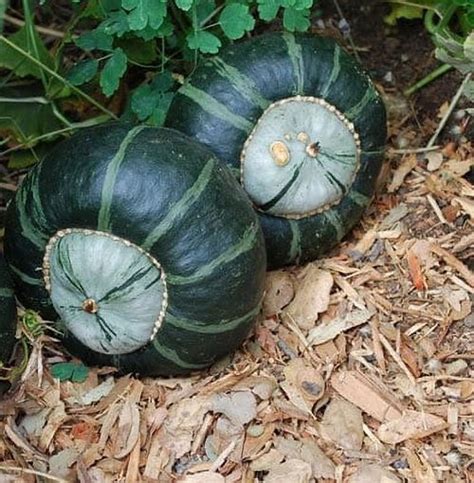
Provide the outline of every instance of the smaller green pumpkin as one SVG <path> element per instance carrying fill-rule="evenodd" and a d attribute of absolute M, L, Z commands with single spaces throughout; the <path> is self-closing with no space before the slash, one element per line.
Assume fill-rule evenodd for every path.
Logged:
<path fill-rule="evenodd" d="M 227 46 L 217 56 L 207 59 L 196 68 L 177 93 L 171 105 L 166 123 L 205 144 L 221 159 L 232 167 L 259 214 L 265 236 L 269 265 L 274 268 L 315 259 L 343 238 L 359 219 L 371 200 L 383 159 L 386 133 L 385 109 L 380 96 L 371 81 L 354 59 L 332 39 L 309 35 L 295 35 L 288 33 L 271 33 Z"/>
<path fill-rule="evenodd" d="M 17 315 L 15 299 L 13 289 L 13 283 L 9 273 L 8 268 L 2 256 L 0 254 L 0 365 L 3 366 L 7 364 L 12 354 L 15 342 L 16 319 Z M 10 385 L 5 381 L 0 381 L 0 394 L 4 392 Z"/>
<path fill-rule="evenodd" d="M 83 130 L 59 144 L 25 178 L 8 209 L 5 232 L 5 253 L 16 283 L 18 296 L 25 306 L 36 309 L 47 318 L 56 319 L 67 348 L 90 365 L 114 365 L 124 372 L 136 372 L 146 375 L 180 374 L 207 367 L 239 346 L 250 330 L 257 316 L 263 294 L 266 260 L 263 236 L 257 217 L 247 197 L 226 166 L 221 164 L 207 148 L 173 130 L 113 123 Z"/>

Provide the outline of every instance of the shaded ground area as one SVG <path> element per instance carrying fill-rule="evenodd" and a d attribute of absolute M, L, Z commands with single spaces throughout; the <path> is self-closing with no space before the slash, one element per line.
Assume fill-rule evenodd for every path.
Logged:
<path fill-rule="evenodd" d="M 457 114 L 439 141 L 439 148 L 417 154 L 412 150 L 424 146 L 436 128 L 445 103 L 451 100 L 462 79 L 453 71 L 422 90 L 408 102 L 399 93 L 435 67 L 431 43 L 419 23 L 403 23 L 389 33 L 381 18 L 387 9 L 375 4 L 362 10 L 355 2 L 340 2 L 361 58 L 385 93 L 390 110 L 390 143 L 387 155 L 386 184 L 353 234 L 326 258 L 304 267 L 270 273 L 263 313 L 255 332 L 240 351 L 203 375 L 176 379 L 150 379 L 118 378 L 108 369 L 91 369 L 85 383 L 57 382 L 49 373 L 51 363 L 68 359 L 48 334 L 35 339 L 28 366 L 17 386 L 0 404 L 0 481 L 41 481 L 40 473 L 55 475 L 55 481 L 121 481 L 254 482 L 346 481 L 351 482 L 464 482 L 474 480 L 474 430 L 473 333 L 474 273 L 468 268 L 474 258 L 474 188 L 466 178 L 474 158 L 473 147 L 466 137 L 469 124 L 464 113 Z M 336 27 L 341 18 L 333 11 L 324 11 L 321 20 L 332 35 L 342 36 Z"/>

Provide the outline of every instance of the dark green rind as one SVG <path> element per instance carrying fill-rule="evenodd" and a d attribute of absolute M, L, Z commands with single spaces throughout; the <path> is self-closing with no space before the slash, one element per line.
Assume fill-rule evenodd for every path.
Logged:
<path fill-rule="evenodd" d="M 154 341 L 141 350 L 122 356 L 110 356 L 95 353 L 84 346 L 71 334 L 64 334 L 64 342 L 67 348 L 90 364 L 116 365 L 123 372 L 137 372 L 150 375 L 179 374 L 208 366 L 224 355 L 236 349 L 250 329 L 261 301 L 266 264 L 263 235 L 250 202 L 230 171 L 218 162 L 206 148 L 173 130 L 146 128 L 133 130 L 131 125 L 110 124 L 81 131 L 62 143 L 28 174 L 7 214 L 5 249 L 9 263 L 40 284 L 27 283 L 14 273 L 20 299 L 24 304 L 50 316 L 54 312 L 41 280 L 41 265 L 46 242 L 57 230 L 67 228 L 87 228 L 110 232 L 143 247 L 160 262 L 168 277 L 169 311 L 174 320 L 189 321 L 179 327 L 165 320 Z M 22 228 L 38 209 L 42 205 L 43 222 L 41 228 L 45 242 L 40 247 L 32 241 L 34 230 L 29 231 Z M 23 194 L 23 190 L 31 191 L 31 178 L 37 179 L 39 197 L 33 198 L 32 193 Z M 239 323 L 224 330 L 229 322 L 237 319 Z M 23 226 L 19 220 L 22 208 L 25 212 Z M 103 190 L 104 183 L 110 183 L 110 189 Z M 128 143 L 120 154 L 120 144 Z M 116 172 L 106 167 L 119 166 Z M 18 205 L 22 199 L 28 200 L 27 204 Z"/>
<path fill-rule="evenodd" d="M 8 268 L 4 260 L 2 255 L 0 255 L 0 362 L 2 365 L 7 364 L 12 354 L 15 343 L 16 319 L 17 314 L 16 305 L 13 289 L 13 282 L 8 271 Z M 9 387 L 9 383 L 5 381 L 0 381 L 0 394 L 4 393 Z"/>
<path fill-rule="evenodd" d="M 290 220 L 259 213 L 266 241 L 268 261 L 271 268 L 313 260 L 335 245 L 341 238 L 341 227 L 334 227 L 334 219 L 341 219 L 343 234 L 347 233 L 360 218 L 374 191 L 374 185 L 383 161 L 386 132 L 386 115 L 383 103 L 368 77 L 357 63 L 332 39 L 313 36 L 275 33 L 263 35 L 225 48 L 219 54 L 218 61 L 210 60 L 198 67 L 177 94 L 171 106 L 166 124 L 183 132 L 205 144 L 219 157 L 233 168 L 240 168 L 240 153 L 249 131 L 236 125 L 232 116 L 237 116 L 253 126 L 264 110 L 262 99 L 272 102 L 299 94 L 323 98 L 344 113 L 353 123 L 360 136 L 362 152 L 360 168 L 352 188 L 366 196 L 366 200 L 357 203 L 347 196 L 327 214 L 323 213 L 299 220 Z M 235 70 L 260 94 L 252 97 L 252 90 L 238 88 L 238 84 L 216 67 L 223 63 Z M 221 112 L 209 108 L 209 103 L 199 103 L 188 94 L 190 85 L 225 109 Z"/>

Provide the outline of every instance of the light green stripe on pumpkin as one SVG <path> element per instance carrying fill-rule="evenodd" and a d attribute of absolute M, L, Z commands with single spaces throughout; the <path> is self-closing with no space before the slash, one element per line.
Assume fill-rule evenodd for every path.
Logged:
<path fill-rule="evenodd" d="M 8 288 L 0 288 L 0 298 L 7 298 L 12 297 L 14 293 L 12 289 Z"/>
<path fill-rule="evenodd" d="M 335 44 L 333 56 L 333 66 L 329 78 L 321 92 L 320 97 L 325 98 L 331 89 L 333 85 L 337 79 L 339 75 L 340 69 L 340 54 L 341 50 L 339 45 Z"/>
<path fill-rule="evenodd" d="M 19 220 L 21 227 L 22 235 L 38 248 L 43 250 L 49 238 L 46 227 L 48 226 L 43 210 L 39 192 L 39 180 L 41 163 L 34 168 L 26 178 L 24 184 L 19 190 L 17 200 L 17 207 Z M 30 194 L 33 200 L 29 199 Z"/>
<path fill-rule="evenodd" d="M 232 330 L 240 326 L 256 317 L 260 310 L 260 303 L 258 306 L 246 314 L 238 318 L 232 319 L 227 319 L 216 322 L 208 323 L 204 323 L 200 321 L 189 319 L 176 317 L 168 312 L 165 319 L 165 323 L 177 328 L 186 330 L 186 331 L 195 333 L 212 334 L 224 333 Z"/>
<path fill-rule="evenodd" d="M 109 231 L 111 227 L 110 226 L 111 210 L 114 187 L 120 167 L 125 157 L 126 151 L 133 140 L 146 126 L 136 126 L 129 131 L 121 143 L 117 151 L 107 167 L 106 173 L 102 190 L 101 204 L 98 217 L 97 230 Z"/>
<path fill-rule="evenodd" d="M 341 240 L 344 236 L 346 232 L 344 225 L 342 221 L 337 212 L 333 209 L 332 209 L 325 212 L 324 211 L 324 215 L 331 225 L 332 225 L 336 232 L 337 236 L 337 240 Z"/>
<path fill-rule="evenodd" d="M 283 38 L 287 46 L 288 54 L 290 58 L 293 65 L 294 73 L 296 81 L 296 90 L 295 94 L 303 94 L 304 82 L 304 63 L 302 53 L 302 47 L 297 43 L 295 38 L 293 34 L 289 33 L 284 33 Z"/>
<path fill-rule="evenodd" d="M 197 104 L 206 112 L 214 116 L 227 122 L 237 128 L 249 134 L 254 125 L 246 119 L 230 111 L 226 106 L 204 91 L 193 86 L 188 82 L 180 88 L 179 93 L 187 97 Z"/>
<path fill-rule="evenodd" d="M 181 285 L 190 284 L 203 279 L 210 275 L 218 268 L 222 265 L 229 263 L 242 254 L 252 249 L 257 240 L 258 224 L 254 224 L 247 229 L 239 242 L 230 247 L 208 264 L 202 266 L 192 274 L 185 276 L 167 274 L 167 282 L 172 285 Z"/>
<path fill-rule="evenodd" d="M 231 83 L 235 90 L 252 103 L 264 110 L 270 105 L 270 102 L 261 95 L 254 81 L 242 73 L 236 68 L 228 64 L 218 57 L 215 57 L 209 61 L 215 66 L 217 73 Z"/>
<path fill-rule="evenodd" d="M 361 207 L 365 207 L 369 205 L 371 198 L 353 189 L 351 189 L 348 194 L 347 197 L 357 205 Z"/>
<path fill-rule="evenodd" d="M 146 238 L 142 245 L 143 249 L 147 250 L 151 249 L 156 242 L 172 227 L 174 223 L 182 217 L 186 212 L 199 198 L 207 186 L 212 176 L 213 170 L 215 166 L 215 161 L 212 157 L 205 165 L 198 177 L 194 183 L 175 204 L 170 207 L 166 216 L 165 217 Z"/>
<path fill-rule="evenodd" d="M 21 280 L 27 284 L 37 286 L 43 286 L 43 283 L 41 278 L 34 278 L 26 274 L 16 267 L 10 264 L 9 266 L 12 272 L 16 274 Z"/>
<path fill-rule="evenodd" d="M 292 232 L 292 237 L 291 244 L 289 252 L 289 261 L 291 262 L 295 261 L 300 257 L 301 253 L 301 234 L 299 226 L 296 220 L 289 220 L 290 227 Z"/>
<path fill-rule="evenodd" d="M 351 108 L 344 113 L 348 119 L 353 120 L 357 118 L 363 111 L 369 103 L 376 99 L 377 95 L 376 91 L 370 83 L 361 100 L 357 103 Z"/>
<path fill-rule="evenodd" d="M 164 346 L 158 342 L 156 337 L 152 342 L 152 343 L 156 351 L 162 356 L 166 359 L 174 363 L 178 366 L 187 369 L 199 369 L 205 367 L 209 365 L 208 363 L 197 364 L 184 361 L 180 358 L 176 351 Z"/>

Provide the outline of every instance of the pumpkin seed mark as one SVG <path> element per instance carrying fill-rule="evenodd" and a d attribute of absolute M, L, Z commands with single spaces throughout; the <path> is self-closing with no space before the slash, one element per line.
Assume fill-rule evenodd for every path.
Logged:
<path fill-rule="evenodd" d="M 252 249 L 256 242 L 259 229 L 258 223 L 256 223 L 247 228 L 239 242 L 230 247 L 213 260 L 197 269 L 193 274 L 185 276 L 175 275 L 167 275 L 167 281 L 173 285 L 179 285 L 188 284 L 200 281 L 213 274 L 216 269 L 232 261 L 244 253 Z"/>
<path fill-rule="evenodd" d="M 339 75 L 340 69 L 340 52 L 341 50 L 339 45 L 335 44 L 333 56 L 333 66 L 328 80 L 321 92 L 321 97 L 324 98 L 326 97 Z"/>
<path fill-rule="evenodd" d="M 186 191 L 179 201 L 175 203 L 169 208 L 166 216 L 147 237 L 141 247 L 145 250 L 150 250 L 159 239 L 176 223 L 199 198 L 204 191 L 211 180 L 215 164 L 215 159 L 211 158 L 206 163 L 198 177 L 191 187 Z"/>
<path fill-rule="evenodd" d="M 145 267 L 137 271 L 120 285 L 109 290 L 98 302 L 99 303 L 106 301 L 109 302 L 114 299 L 110 297 L 115 295 L 115 298 L 119 297 L 121 292 L 130 287 L 149 273 L 152 269 L 157 267 L 153 266 Z"/>
<path fill-rule="evenodd" d="M 116 153 L 112 159 L 108 164 L 102 189 L 101 202 L 98 218 L 97 230 L 110 231 L 110 223 L 112 202 L 114 187 L 120 167 L 125 157 L 127 149 L 137 135 L 147 127 L 145 126 L 136 126 L 129 131 L 121 143 Z"/>
<path fill-rule="evenodd" d="M 298 177 L 300 173 L 303 163 L 300 163 L 295 169 L 291 178 L 279 192 L 270 200 L 259 207 L 262 211 L 267 211 L 276 205 L 287 193 L 294 183 Z"/>
<path fill-rule="evenodd" d="M 304 85 L 304 62 L 302 54 L 302 47 L 297 43 L 295 38 L 293 34 L 288 33 L 284 33 L 283 38 L 286 44 L 287 48 L 288 54 L 292 63 L 296 82 L 295 89 L 295 94 L 303 94 Z"/>
<path fill-rule="evenodd" d="M 264 110 L 270 105 L 270 102 L 261 95 L 254 81 L 242 73 L 236 68 L 228 64 L 219 57 L 215 57 L 209 61 L 215 66 L 215 67 L 219 75 L 231 83 L 234 88 L 244 97 L 252 103 Z"/>
<path fill-rule="evenodd" d="M 248 134 L 249 134 L 253 127 L 253 123 L 229 110 L 226 106 L 210 95 L 206 92 L 193 86 L 188 82 L 181 87 L 178 92 L 187 97 L 200 106 L 205 112 L 226 122 L 238 129 L 243 131 Z"/>

